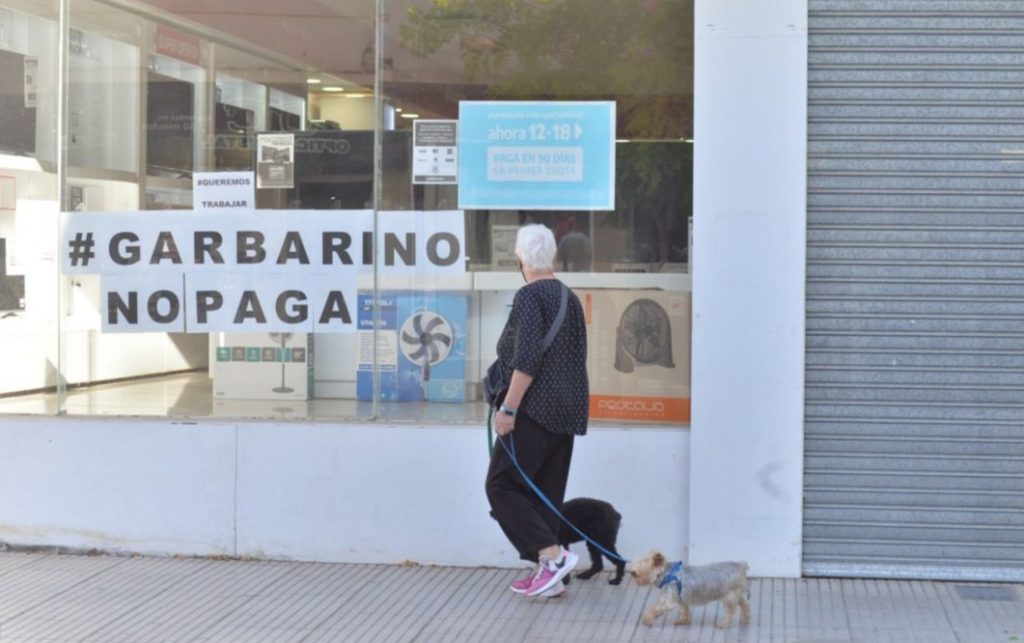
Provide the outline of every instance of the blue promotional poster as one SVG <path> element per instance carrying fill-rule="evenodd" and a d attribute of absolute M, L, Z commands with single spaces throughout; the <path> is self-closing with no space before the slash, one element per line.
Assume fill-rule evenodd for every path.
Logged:
<path fill-rule="evenodd" d="M 615 150 L 616 104 L 609 101 L 461 101 L 458 134 L 459 147 L 458 200 L 460 209 L 613 210 L 615 202 Z"/>
<path fill-rule="evenodd" d="M 378 297 L 380 329 L 377 346 L 377 359 L 382 401 L 397 401 L 464 402 L 466 391 L 466 330 L 468 311 L 468 295 L 463 293 L 441 293 L 383 292 Z M 372 400 L 373 391 L 373 335 L 374 321 L 373 298 L 371 294 L 360 294 L 358 298 L 359 360 L 357 375 L 357 398 L 362 401 Z"/>

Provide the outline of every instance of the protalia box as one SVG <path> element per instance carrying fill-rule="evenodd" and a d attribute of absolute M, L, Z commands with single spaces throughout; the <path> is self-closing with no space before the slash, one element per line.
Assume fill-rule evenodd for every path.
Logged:
<path fill-rule="evenodd" d="M 219 399 L 280 400 L 307 400 L 313 396 L 313 335 L 306 333 L 232 333 L 211 334 L 211 341 L 215 342 L 215 354 L 213 366 L 213 380 L 214 398 Z"/>
<path fill-rule="evenodd" d="M 654 290 L 587 289 L 575 291 L 584 307 L 588 337 L 588 374 L 590 386 L 590 418 L 643 422 L 690 422 L 690 360 L 691 296 L 689 292 L 669 292 Z"/>
<path fill-rule="evenodd" d="M 381 400 L 388 401 L 464 402 L 466 398 L 466 335 L 468 308 L 468 295 L 464 293 L 429 292 L 425 293 L 385 292 L 377 296 L 379 328 L 376 360 L 380 382 Z M 357 374 L 357 398 L 364 401 L 373 399 L 373 351 L 374 303 L 371 294 L 360 294 L 358 311 L 359 359 Z"/>

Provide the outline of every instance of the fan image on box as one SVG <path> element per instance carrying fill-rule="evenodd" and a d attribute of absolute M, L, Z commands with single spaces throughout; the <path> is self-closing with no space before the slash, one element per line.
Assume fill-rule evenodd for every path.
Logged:
<path fill-rule="evenodd" d="M 614 369 L 624 373 L 633 373 L 635 361 L 643 365 L 655 364 L 668 368 L 676 367 L 672 358 L 671 333 L 671 326 L 667 312 L 656 302 L 647 298 L 634 300 L 623 313 L 616 331 L 616 351 Z"/>
<path fill-rule="evenodd" d="M 452 346 L 454 333 L 451 326 L 442 316 L 430 311 L 420 311 L 405 320 L 400 329 L 400 347 L 403 355 L 412 363 L 422 367 L 422 378 L 424 394 L 426 396 L 431 367 L 440 363 L 448 356 Z"/>
<path fill-rule="evenodd" d="M 274 332 L 269 334 L 269 336 L 272 340 L 280 342 L 281 352 L 281 385 L 272 389 L 275 393 L 288 393 L 295 392 L 293 388 L 286 386 L 285 381 L 285 361 L 283 356 L 286 343 L 292 337 L 292 333 L 280 333 Z"/>

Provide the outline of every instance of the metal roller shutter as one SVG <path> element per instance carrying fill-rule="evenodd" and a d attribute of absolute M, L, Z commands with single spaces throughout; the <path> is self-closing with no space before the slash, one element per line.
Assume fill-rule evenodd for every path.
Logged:
<path fill-rule="evenodd" d="M 809 0 L 809 137 L 804 574 L 1024 581 L 1024 2 L 1013 0 Z"/>

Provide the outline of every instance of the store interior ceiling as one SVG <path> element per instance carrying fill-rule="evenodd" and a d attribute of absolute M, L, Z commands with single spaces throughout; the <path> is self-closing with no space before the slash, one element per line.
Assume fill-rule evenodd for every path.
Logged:
<path fill-rule="evenodd" d="M 290 0 L 285 11 L 277 0 L 248 0 L 243 17 L 238 14 L 238 0 L 143 0 L 146 4 L 179 18 L 225 34 L 267 50 L 298 65 L 310 81 L 304 91 L 317 95 L 339 94 L 363 97 L 373 94 L 377 59 L 374 22 L 377 3 L 373 0 Z M 452 117 L 457 101 L 445 100 L 444 95 L 463 96 L 465 92 L 452 92 L 452 86 L 463 83 L 463 65 L 456 48 L 450 48 L 428 58 L 420 57 L 400 45 L 399 36 L 402 19 L 412 5 L 424 4 L 423 0 L 388 0 L 383 4 L 384 21 L 382 33 L 384 51 L 381 58 L 386 100 L 395 107 L 427 117 Z"/>
<path fill-rule="evenodd" d="M 533 98 L 555 100 L 620 100 L 624 111 L 656 112 L 661 122 L 692 123 L 692 61 L 683 52 L 692 50 L 692 30 L 667 27 L 651 19 L 657 12 L 674 6 L 671 22 L 692 20 L 692 3 L 664 0 L 637 4 L 634 20 L 611 25 L 596 11 L 565 25 L 586 36 L 567 51 L 545 51 L 558 62 L 531 81 L 529 69 L 504 68 L 515 80 L 506 86 L 505 79 L 491 74 L 482 81 L 469 73 L 473 56 L 501 46 L 504 20 L 512 21 L 512 28 L 521 28 L 523 20 L 537 19 L 541 25 L 547 17 L 523 18 L 523 11 L 510 11 L 496 0 L 461 3 L 470 9 L 430 15 L 424 32 L 446 31 L 451 38 L 428 53 L 413 51 L 406 28 L 413 23 L 411 9 L 428 10 L 433 0 L 342 0 L 290 0 L 285 6 L 278 0 L 246 0 L 244 13 L 239 13 L 240 0 L 138 0 L 170 15 L 226 35 L 287 61 L 314 81 L 302 89 L 313 98 L 340 89 L 348 95 L 372 95 L 379 72 L 384 101 L 397 108 L 428 118 L 455 118 L 460 100 L 514 99 L 520 96 L 525 77 Z M 662 69 L 661 75 L 628 73 L 616 81 L 605 62 L 579 65 L 587 41 L 621 38 L 637 42 L 657 57 L 657 65 L 645 65 L 646 70 Z M 656 132 L 627 132 L 628 138 L 692 139 L 691 127 L 678 125 Z M 539 3 L 508 0 L 510 7 L 526 7 L 544 12 L 561 10 L 556 24 L 564 23 L 572 1 Z M 377 51 L 377 11 L 381 14 L 380 26 L 381 52 Z M 512 43 L 510 56 L 524 55 Z M 398 119 L 397 126 L 409 126 L 409 120 Z M 651 39 L 644 29 L 658 32 Z"/>

